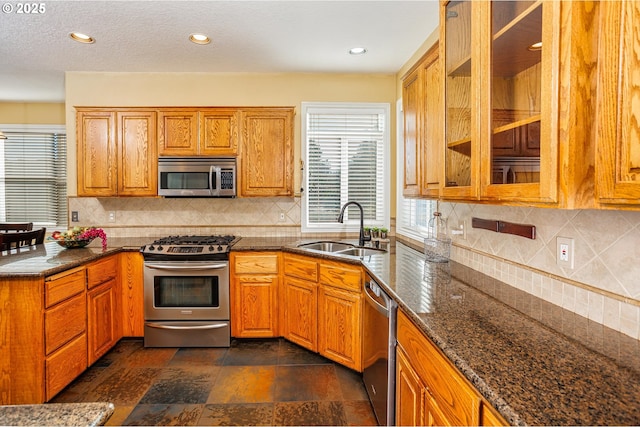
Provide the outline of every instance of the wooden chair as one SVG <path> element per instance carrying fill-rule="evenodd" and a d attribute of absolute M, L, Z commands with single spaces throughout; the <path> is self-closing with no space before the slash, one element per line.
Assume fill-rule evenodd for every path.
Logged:
<path fill-rule="evenodd" d="M 33 224 L 32 222 L 24 223 L 20 223 L 14 222 L 16 223 L 0 223 L 0 232 L 10 232 L 31 231 L 33 228 Z"/>
<path fill-rule="evenodd" d="M 17 249 L 24 246 L 43 244 L 46 231 L 44 227 L 38 230 L 15 232 L 6 232 L 0 233 L 0 251 L 8 251 L 13 248 Z"/>

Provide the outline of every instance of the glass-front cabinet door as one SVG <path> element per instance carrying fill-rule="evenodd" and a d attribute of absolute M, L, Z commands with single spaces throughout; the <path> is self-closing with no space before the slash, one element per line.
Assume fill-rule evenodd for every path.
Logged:
<path fill-rule="evenodd" d="M 483 82 L 487 89 L 487 127 L 481 138 L 488 143 L 483 146 L 481 168 L 482 172 L 481 185 L 482 198 L 548 202 L 555 201 L 557 150 L 551 148 L 557 146 L 552 139 L 550 129 L 552 90 L 551 53 L 554 49 L 553 32 L 543 30 L 551 27 L 552 12 L 552 2 L 515 0 L 486 2 L 490 33 L 488 37 L 486 74 L 488 81 Z"/>
<path fill-rule="evenodd" d="M 477 48 L 473 32 L 478 30 L 474 17 L 473 1 L 451 1 L 443 3 L 441 10 L 441 60 L 444 77 L 445 129 L 444 133 L 446 143 L 444 163 L 444 178 L 442 194 L 445 199 L 473 199 L 477 197 L 478 185 L 478 164 L 476 160 L 479 154 L 477 117 L 480 83 L 474 76 L 478 73 L 478 56 L 480 52 Z"/>
<path fill-rule="evenodd" d="M 444 67 L 446 152 L 443 198 L 510 202 L 557 203 L 557 171 L 558 160 L 557 137 L 552 136 L 552 113 L 558 111 L 557 83 L 559 78 L 559 2 L 535 0 L 495 1 L 474 1 L 443 1 L 441 11 Z"/>

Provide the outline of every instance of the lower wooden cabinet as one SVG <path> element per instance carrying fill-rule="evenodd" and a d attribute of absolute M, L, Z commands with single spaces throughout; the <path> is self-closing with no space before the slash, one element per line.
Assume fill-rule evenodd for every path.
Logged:
<path fill-rule="evenodd" d="M 396 394 L 396 425 L 448 425 L 465 426 L 488 425 L 509 425 L 498 415 L 489 409 L 489 404 L 484 401 L 475 389 L 428 338 L 419 330 L 403 312 L 399 310 L 397 325 Z"/>
<path fill-rule="evenodd" d="M 231 302 L 231 320 L 232 336 L 246 338 L 269 337 L 279 337 L 278 319 L 279 263 L 280 254 L 276 252 L 239 252 L 230 254 Z"/>
<path fill-rule="evenodd" d="M 317 315 L 317 309 L 318 287 L 316 283 L 288 277 L 283 278 L 283 305 L 284 309 L 283 330 L 283 336 L 287 339 L 303 347 L 315 352 L 318 352 L 317 327 L 318 322 Z"/>
<path fill-rule="evenodd" d="M 87 352 L 87 335 L 85 331 L 61 348 L 53 353 L 47 356 L 45 362 L 45 370 L 46 374 L 45 381 L 46 399 L 47 401 L 51 399 L 62 390 L 84 371 L 88 367 Z"/>
<path fill-rule="evenodd" d="M 118 333 L 118 310 L 116 281 L 112 279 L 97 287 L 91 290 L 87 294 L 87 308 L 88 338 L 88 361 L 89 365 L 94 363 L 110 349 L 116 344 L 120 337 Z"/>
<path fill-rule="evenodd" d="M 362 268 L 354 265 L 323 260 L 320 264 L 320 281 L 318 303 L 318 350 L 321 355 L 357 371 L 362 371 L 362 298 L 361 289 L 363 278 Z"/>
<path fill-rule="evenodd" d="M 122 319 L 121 323 L 122 329 L 122 336 L 127 337 L 144 337 L 144 331 L 143 292 L 143 273 L 144 261 L 141 252 L 122 252 L 120 255 L 120 284 L 121 306 Z"/>

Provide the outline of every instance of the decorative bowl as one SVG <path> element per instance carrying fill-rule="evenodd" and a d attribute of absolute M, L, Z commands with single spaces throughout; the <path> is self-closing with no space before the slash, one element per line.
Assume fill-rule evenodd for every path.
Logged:
<path fill-rule="evenodd" d="M 61 246 L 69 249 L 76 248 L 82 248 L 86 246 L 91 243 L 94 239 L 58 239 L 48 238 L 49 240 L 53 240 Z"/>

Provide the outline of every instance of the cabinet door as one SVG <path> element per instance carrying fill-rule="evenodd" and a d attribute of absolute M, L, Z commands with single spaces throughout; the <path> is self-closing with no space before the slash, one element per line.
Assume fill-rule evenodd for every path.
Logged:
<path fill-rule="evenodd" d="M 143 292 L 143 256 L 138 252 L 122 252 L 120 255 L 120 275 L 121 291 L 122 335 L 126 337 L 143 337 L 144 333 Z"/>
<path fill-rule="evenodd" d="M 156 112 L 135 112 L 117 112 L 118 122 L 119 156 L 118 187 L 118 196 L 157 196 L 157 156 L 156 133 Z"/>
<path fill-rule="evenodd" d="M 555 95 L 560 77 L 559 61 L 553 61 L 559 55 L 559 5 L 552 4 L 556 2 L 515 1 L 494 1 L 481 6 L 481 21 L 488 23 L 483 27 L 487 34 L 486 71 L 482 86 L 487 89 L 482 95 L 481 113 L 487 116 L 481 121 L 488 125 L 482 128 L 481 137 L 483 144 L 481 151 L 481 188 L 482 198 L 500 200 L 542 202 L 557 202 L 557 173 L 558 157 L 557 138 L 552 131 L 554 112 L 559 108 L 559 102 L 567 102 L 569 98 L 560 99 Z"/>
<path fill-rule="evenodd" d="M 600 60 L 598 64 L 598 91 L 596 179 L 597 199 L 603 205 L 640 205 L 640 111 L 637 106 L 640 95 L 640 74 L 636 71 L 640 68 L 638 28 L 640 24 L 640 2 L 632 1 L 610 1 L 600 3 Z"/>
<path fill-rule="evenodd" d="M 440 193 L 442 154 L 442 119 L 443 101 L 442 96 L 440 63 L 437 45 L 428 52 L 422 65 L 422 73 L 424 84 L 424 113 L 422 129 L 423 137 L 423 147 L 421 151 L 422 164 L 420 176 L 420 195 L 427 197 L 438 197 Z"/>
<path fill-rule="evenodd" d="M 198 112 L 194 110 L 186 110 L 170 111 L 160 110 L 158 113 L 158 151 L 160 156 L 193 156 L 198 154 Z"/>
<path fill-rule="evenodd" d="M 426 425 L 424 421 L 426 388 L 409 362 L 407 356 L 399 345 L 397 348 L 396 371 L 396 425 L 401 426 L 419 426 Z"/>
<path fill-rule="evenodd" d="M 323 285 L 319 287 L 318 306 L 318 349 L 321 355 L 360 372 L 362 371 L 362 334 L 361 330 L 362 320 L 361 297 L 359 293 L 351 292 Z"/>
<path fill-rule="evenodd" d="M 283 280 L 284 300 L 283 336 L 289 340 L 301 346 L 313 351 L 318 351 L 317 340 L 317 284 L 291 278 L 285 276 Z"/>
<path fill-rule="evenodd" d="M 443 171 L 443 183 L 442 194 L 445 199 L 463 199 L 472 200 L 477 198 L 479 185 L 480 123 L 479 113 L 481 94 L 481 83 L 479 77 L 482 51 L 480 41 L 481 35 L 476 2 L 468 1 L 442 2 L 440 20 L 440 58 L 442 62 L 442 81 L 444 85 L 445 161 Z"/>
<path fill-rule="evenodd" d="M 245 338 L 278 337 L 277 323 L 278 313 L 277 308 L 278 304 L 277 293 L 279 282 L 277 275 L 242 275 L 234 277 L 232 285 L 234 298 L 231 323 L 232 327 L 232 336 Z"/>
<path fill-rule="evenodd" d="M 219 155 L 237 155 L 238 150 L 239 132 L 239 111 L 234 109 L 211 109 L 199 112 L 200 134 L 200 147 L 199 154 L 208 156 Z"/>
<path fill-rule="evenodd" d="M 404 178 L 403 195 L 406 197 L 414 197 L 420 195 L 420 169 L 422 156 L 421 132 L 423 108 L 423 90 L 422 69 L 419 67 L 411 72 L 408 76 L 403 79 L 403 99 L 404 141 Z"/>
<path fill-rule="evenodd" d="M 87 293 L 87 300 L 88 346 L 88 364 L 91 365 L 109 350 L 119 339 L 117 331 L 117 305 L 116 280 L 111 280 L 98 287 L 93 289 Z"/>
<path fill-rule="evenodd" d="M 117 195 L 117 176 L 116 121 L 115 113 L 107 111 L 78 111 L 76 116 L 78 176 L 78 184 L 77 188 L 78 196 L 91 196 L 96 197 Z"/>
<path fill-rule="evenodd" d="M 242 131 L 243 139 L 240 160 L 240 196 L 248 197 L 255 196 L 293 196 L 293 109 L 262 109 L 242 111 Z"/>

